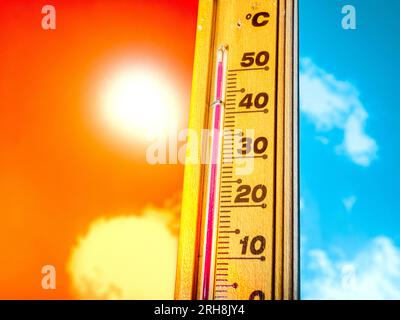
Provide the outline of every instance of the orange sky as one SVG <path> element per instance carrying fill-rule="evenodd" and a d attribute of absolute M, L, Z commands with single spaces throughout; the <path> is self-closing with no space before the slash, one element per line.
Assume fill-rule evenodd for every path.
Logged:
<path fill-rule="evenodd" d="M 41 8 L 47 1 L 0 1 L 0 203 L 2 222 L 0 226 L 0 298 L 72 298 L 69 277 L 65 270 L 69 255 L 79 236 L 86 232 L 91 222 L 100 216 L 109 216 L 124 211 L 138 211 L 149 203 L 160 206 L 181 190 L 183 168 L 179 165 L 149 166 L 145 161 L 145 148 L 138 145 L 135 156 L 113 149 L 89 123 L 87 109 L 91 98 L 89 91 L 95 86 L 93 79 L 103 64 L 123 56 L 146 60 L 162 66 L 182 85 L 176 91 L 181 92 L 185 107 L 181 112 L 186 119 L 189 104 L 197 9 L 197 0 L 123 0 L 51 1 L 57 11 L 57 30 L 47 31 L 41 29 Z M 52 263 L 57 269 L 57 290 L 45 292 L 41 287 L 41 266 Z"/>

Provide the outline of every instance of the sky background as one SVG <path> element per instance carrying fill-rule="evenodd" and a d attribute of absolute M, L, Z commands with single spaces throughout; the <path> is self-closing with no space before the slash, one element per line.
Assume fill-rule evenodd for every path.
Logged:
<path fill-rule="evenodd" d="M 174 284 L 177 230 L 183 174 L 183 165 L 151 165 L 146 162 L 146 136 L 132 129 L 132 122 L 140 128 L 159 128 L 164 122 L 182 129 L 187 126 L 197 14 L 197 0 L 101 0 L 56 0 L 51 2 L 57 13 L 57 30 L 46 31 L 41 28 L 41 7 L 48 2 L 30 0 L 0 1 L 0 216 L 0 298 L 45 299 L 108 298 L 171 298 Z M 302 298 L 400 298 L 400 225 L 397 181 L 400 177 L 398 145 L 398 80 L 400 48 L 398 37 L 400 32 L 396 14 L 400 11 L 400 3 L 388 0 L 338 1 L 300 0 L 301 206 L 301 280 Z M 57 273 L 57 290 L 43 290 L 41 268 L 47 264 L 55 266 Z M 346 3 L 356 7 L 357 30 L 343 30 L 341 9 Z M 119 105 L 115 99 L 121 95 L 138 103 L 140 113 L 127 113 L 123 106 L 110 110 L 110 104 Z M 161 93 L 167 102 L 166 112 L 153 112 Z M 138 83 L 136 75 L 149 77 Z"/>
<path fill-rule="evenodd" d="M 300 41 L 301 163 L 300 167 L 301 185 L 301 274 L 303 298 L 400 298 L 400 223 L 397 181 L 400 177 L 398 145 L 398 81 L 400 46 L 397 40 L 400 28 L 397 22 L 397 13 L 400 9 L 400 3 L 393 1 L 317 1 L 301 0 L 300 5 Z M 341 8 L 348 3 L 356 8 L 357 30 L 344 30 L 341 25 L 342 17 Z"/>
<path fill-rule="evenodd" d="M 175 272 L 176 231 L 173 227 L 180 212 L 176 207 L 182 187 L 183 169 L 181 165 L 151 165 L 147 163 L 145 137 L 128 131 L 129 121 L 138 122 L 135 114 L 116 113 L 106 117 L 110 105 L 102 105 L 103 97 L 126 94 L 129 99 L 131 91 L 138 95 L 135 105 L 141 106 L 140 124 L 154 128 L 167 119 L 155 113 L 148 119 L 156 98 L 167 87 L 175 103 L 165 108 L 175 108 L 181 119 L 179 127 L 186 127 L 190 94 L 196 25 L 197 1 L 177 0 L 134 1 L 130 0 L 103 1 L 51 0 L 56 10 L 56 30 L 42 30 L 42 8 L 48 1 L 12 0 L 0 2 L 0 215 L 0 298 L 44 299 L 79 298 L 170 298 Z M 49 264 L 56 268 L 56 290 L 43 290 L 41 268 Z M 150 75 L 154 88 L 136 91 L 143 84 L 125 74 L 127 70 L 140 75 Z M 169 258 L 161 270 L 157 270 L 165 251 Z M 117 93 L 105 89 L 108 80 Z M 165 220 L 142 217 L 160 215 Z"/>

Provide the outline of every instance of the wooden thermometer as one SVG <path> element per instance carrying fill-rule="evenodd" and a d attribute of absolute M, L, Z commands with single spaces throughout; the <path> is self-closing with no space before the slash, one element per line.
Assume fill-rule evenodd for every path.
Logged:
<path fill-rule="evenodd" d="M 183 197 L 175 297 L 181 299 L 222 300 L 239 300 L 296 299 L 298 295 L 298 139 L 297 62 L 297 0 L 200 0 L 198 17 L 194 71 Z"/>

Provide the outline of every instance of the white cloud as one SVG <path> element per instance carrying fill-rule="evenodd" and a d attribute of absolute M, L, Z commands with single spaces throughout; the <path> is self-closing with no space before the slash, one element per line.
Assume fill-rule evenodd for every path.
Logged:
<path fill-rule="evenodd" d="M 368 245 L 355 255 L 353 259 L 348 260 L 341 258 L 335 259 L 328 255 L 328 253 L 322 250 L 309 250 L 306 265 L 307 271 L 311 276 L 303 281 L 302 294 L 304 299 L 400 299 L 400 249 L 396 247 L 390 239 L 382 236 L 373 239 Z"/>
<path fill-rule="evenodd" d="M 349 196 L 351 197 L 344 198 L 342 201 L 345 208 L 348 212 L 350 212 L 354 206 L 357 200 L 357 197 L 353 196 Z"/>
<path fill-rule="evenodd" d="M 300 106 L 301 110 L 307 117 L 316 126 L 316 130 L 320 132 L 338 129 L 343 131 L 343 142 L 336 149 L 339 154 L 344 153 L 355 163 L 361 166 L 368 166 L 376 157 L 378 147 L 374 139 L 365 132 L 365 127 L 368 114 L 359 98 L 359 92 L 350 82 L 337 80 L 334 75 L 328 73 L 314 64 L 311 59 L 307 58 L 301 59 L 300 80 Z"/>
<path fill-rule="evenodd" d="M 304 202 L 304 198 L 302 197 L 300 197 L 300 203 L 299 204 L 301 212 L 303 209 L 304 211 L 305 206 Z"/>
<path fill-rule="evenodd" d="M 107 219 L 102 217 L 91 224 L 87 234 L 80 238 L 77 245 L 73 248 L 67 269 L 71 278 L 73 292 L 76 298 L 85 299 L 173 299 L 175 279 L 177 246 L 177 238 L 173 231 L 169 228 L 171 212 L 160 209 L 145 209 L 142 215 L 119 216 Z"/>
<path fill-rule="evenodd" d="M 316 136 L 315 139 L 324 145 L 328 145 L 330 141 L 329 140 L 327 137 L 323 136 Z"/>

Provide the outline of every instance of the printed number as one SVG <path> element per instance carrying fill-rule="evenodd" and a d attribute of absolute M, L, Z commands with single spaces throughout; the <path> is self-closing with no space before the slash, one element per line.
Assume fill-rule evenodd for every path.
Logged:
<path fill-rule="evenodd" d="M 266 245 L 266 239 L 262 236 L 260 235 L 253 238 L 250 243 L 250 252 L 254 255 L 258 255 L 264 252 Z M 240 244 L 242 244 L 242 255 L 244 255 L 247 253 L 247 249 L 249 240 L 249 236 L 247 236 L 240 240 Z"/>
<path fill-rule="evenodd" d="M 248 109 L 252 107 L 253 105 L 257 108 L 260 109 L 266 107 L 268 103 L 269 97 L 267 93 L 263 92 L 258 94 L 257 94 L 254 99 L 254 104 L 253 101 L 253 95 L 252 93 L 246 94 L 240 102 L 238 107 L 245 107 Z"/>
<path fill-rule="evenodd" d="M 268 63 L 269 59 L 269 53 L 266 51 L 261 51 L 256 56 L 256 52 L 247 52 L 243 54 L 241 65 L 243 67 L 250 67 L 255 63 L 256 65 L 261 67 L 266 65 Z"/>
<path fill-rule="evenodd" d="M 200 309 L 198 313 L 200 315 L 204 315 L 204 311 L 203 311 L 205 307 L 203 306 L 205 305 L 199 305 Z M 250 300 L 252 300 L 251 298 Z"/>
<path fill-rule="evenodd" d="M 237 309 L 237 313 L 239 313 L 243 315 L 244 314 L 245 314 L 244 306 L 242 305 L 240 305 L 238 311 Z"/>
<path fill-rule="evenodd" d="M 254 145 L 252 138 L 247 137 L 243 137 L 241 140 L 242 148 L 237 150 L 238 153 L 244 155 L 249 154 L 253 149 L 255 154 L 260 154 L 264 153 L 267 149 L 268 145 L 268 141 L 266 137 L 259 137 L 254 140 Z"/>
<path fill-rule="evenodd" d="M 249 203 L 250 199 L 248 196 L 251 194 L 251 198 L 253 202 L 258 203 L 263 201 L 266 197 L 267 193 L 267 189 L 265 185 L 259 185 L 255 186 L 252 191 L 251 186 L 247 185 L 242 185 L 238 187 L 237 191 L 238 193 L 236 197 L 234 202 L 237 203 Z"/>
<path fill-rule="evenodd" d="M 253 292 L 252 292 L 249 298 L 249 300 L 265 300 L 265 296 L 264 292 L 260 291 L 262 290 L 258 290 Z"/>

